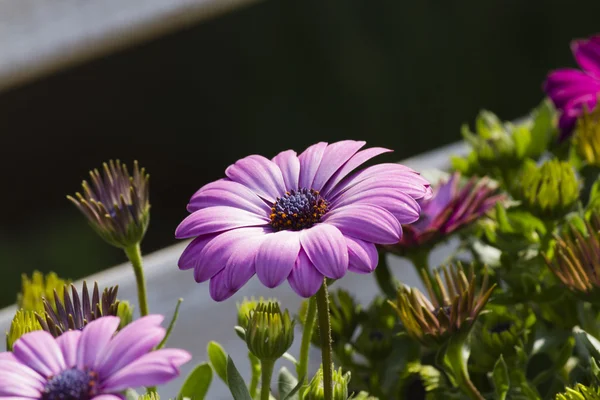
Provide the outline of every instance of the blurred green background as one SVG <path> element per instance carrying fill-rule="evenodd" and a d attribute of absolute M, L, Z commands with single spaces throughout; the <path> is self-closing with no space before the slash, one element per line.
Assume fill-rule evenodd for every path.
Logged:
<path fill-rule="evenodd" d="M 129 162 L 137 158 L 151 173 L 152 223 L 143 248 L 147 253 L 174 243 L 173 232 L 179 221 L 186 215 L 185 206 L 192 193 L 204 183 L 222 176 L 225 168 L 239 158 L 254 152 L 270 156 L 290 147 L 300 151 L 315 141 L 334 141 L 351 137 L 396 150 L 387 160 L 397 160 L 458 140 L 460 124 L 471 121 L 482 107 L 510 120 L 525 114 L 544 97 L 540 87 L 549 69 L 574 65 L 569 48 L 569 40 L 599 32 L 600 1 L 584 0 L 574 3 L 556 0 L 422 1 L 415 2 L 351 0 L 315 1 L 272 0 L 247 8 L 132 49 L 93 62 L 0 95 L 1 171 L 2 183 L 0 230 L 0 306 L 12 303 L 23 272 L 52 270 L 75 279 L 124 261 L 123 254 L 98 240 L 64 195 L 77 191 L 88 170 L 113 157 Z"/>

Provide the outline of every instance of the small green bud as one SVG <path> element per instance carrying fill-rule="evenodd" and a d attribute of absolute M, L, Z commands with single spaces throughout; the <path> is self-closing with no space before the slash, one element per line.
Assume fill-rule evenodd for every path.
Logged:
<path fill-rule="evenodd" d="M 127 325 L 132 322 L 133 318 L 133 313 L 134 307 L 127 301 L 119 301 L 117 311 L 117 315 L 120 319 L 120 324 L 119 329 L 123 328 Z"/>
<path fill-rule="evenodd" d="M 348 384 L 350 380 L 350 371 L 343 375 L 341 367 L 336 372 L 335 368 L 332 372 L 333 388 L 333 395 L 332 400 L 348 400 Z M 323 400 L 325 399 L 323 383 L 323 370 L 321 366 L 309 384 L 309 388 L 306 396 L 306 400 Z"/>
<path fill-rule="evenodd" d="M 512 166 L 518 159 L 516 146 L 512 134 L 512 127 L 507 124 L 503 124 L 496 115 L 491 112 L 483 110 L 479 114 L 475 123 L 475 132 L 471 132 L 465 124 L 462 128 L 462 134 L 465 139 L 472 147 L 480 164 L 484 167 L 493 166 Z"/>
<path fill-rule="evenodd" d="M 264 303 L 265 301 L 262 295 L 257 301 L 253 296 L 249 299 L 246 297 L 244 297 L 241 303 L 237 303 L 237 312 L 238 310 L 237 318 L 237 322 L 240 327 L 247 329 L 248 322 L 249 316 L 256 308 L 259 303 Z M 276 302 L 276 299 L 268 299 L 267 302 Z"/>
<path fill-rule="evenodd" d="M 139 400 L 160 400 L 160 396 L 158 393 L 154 392 L 150 392 L 139 396 L 138 399 Z"/>
<path fill-rule="evenodd" d="M 18 307 L 28 311 L 35 311 L 40 313 L 44 313 L 44 303 L 43 299 L 47 299 L 52 303 L 55 301 L 54 296 L 54 292 L 62 294 L 64 285 L 68 284 L 69 282 L 58 277 L 57 273 L 51 272 L 46 275 L 38 271 L 34 271 L 30 279 L 26 274 L 22 274 L 22 287 L 21 291 L 17 296 L 17 303 Z"/>
<path fill-rule="evenodd" d="M 519 184 L 516 195 L 521 199 L 523 203 L 531 212 L 540 217 L 547 217 L 552 218 L 561 217 L 572 209 L 579 197 L 580 185 L 573 168 L 569 163 L 563 161 L 553 160 L 549 160 L 540 167 L 536 166 L 533 161 L 529 161 L 524 164 L 520 175 Z"/>
<path fill-rule="evenodd" d="M 596 107 L 593 111 L 589 112 L 586 110 L 578 119 L 573 138 L 575 148 L 579 156 L 589 165 L 600 167 L 600 107 Z"/>
<path fill-rule="evenodd" d="M 573 388 L 567 387 L 565 392 L 557 394 L 555 400 L 600 400 L 600 387 L 596 386 L 585 386 L 581 384 L 577 384 Z"/>
<path fill-rule="evenodd" d="M 278 303 L 269 301 L 265 303 L 259 303 L 249 316 L 246 332 L 246 342 L 249 349 L 258 359 L 263 360 L 275 361 L 283 355 L 290 347 L 294 338 L 294 324 L 291 319 L 287 309 L 282 313 Z"/>
<path fill-rule="evenodd" d="M 15 315 L 12 321 L 9 332 L 7 332 L 7 351 L 11 351 L 15 342 L 22 336 L 27 333 L 34 331 L 41 330 L 42 328 L 37 319 L 34 311 L 28 310 L 18 310 Z"/>

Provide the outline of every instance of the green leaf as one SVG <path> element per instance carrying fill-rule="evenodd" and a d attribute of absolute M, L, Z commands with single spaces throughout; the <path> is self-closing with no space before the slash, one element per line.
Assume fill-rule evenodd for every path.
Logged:
<path fill-rule="evenodd" d="M 279 396 L 283 399 L 296 400 L 299 398 L 296 396 L 288 397 L 292 390 L 298 385 L 298 381 L 286 367 L 282 367 L 279 373 L 278 380 L 278 384 Z"/>
<path fill-rule="evenodd" d="M 175 325 L 178 315 L 180 306 L 184 299 L 180 298 L 179 298 L 172 318 L 166 332 L 165 336 L 161 342 L 160 342 L 156 348 L 157 350 L 163 348 L 167 342 L 168 339 Z"/>
<path fill-rule="evenodd" d="M 496 399 L 501 400 L 505 400 L 510 387 L 510 383 L 509 379 L 508 368 L 504 360 L 501 354 L 494 366 L 492 374 L 492 379 L 494 384 Z"/>
<path fill-rule="evenodd" d="M 252 400 L 245 382 L 244 381 L 230 356 L 227 356 L 226 372 L 227 374 L 227 383 L 232 395 L 234 400 Z"/>
<path fill-rule="evenodd" d="M 533 123 L 530 131 L 531 133 L 531 140 L 527 150 L 526 155 L 533 158 L 537 158 L 546 150 L 554 132 L 553 122 L 554 110 L 551 104 L 545 99 L 537 108 L 532 111 L 531 116 Z"/>
<path fill-rule="evenodd" d="M 207 347 L 207 351 L 208 357 L 212 367 L 223 382 L 227 383 L 227 354 L 224 350 L 221 345 L 214 341 L 210 341 Z"/>
<path fill-rule="evenodd" d="M 573 330 L 577 346 L 581 352 L 587 353 L 588 357 L 592 357 L 597 360 L 600 359 L 600 342 L 595 338 L 580 328 L 576 326 Z"/>
<path fill-rule="evenodd" d="M 213 374 L 211 366 L 207 363 L 202 363 L 195 367 L 186 379 L 179 393 L 180 398 L 192 398 L 195 400 L 204 400 L 205 397 L 211 383 Z"/>

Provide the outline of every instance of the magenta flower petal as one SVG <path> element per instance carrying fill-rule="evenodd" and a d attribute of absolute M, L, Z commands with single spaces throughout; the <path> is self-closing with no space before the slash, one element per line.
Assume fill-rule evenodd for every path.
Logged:
<path fill-rule="evenodd" d="M 288 277 L 288 282 L 293 290 L 299 295 L 306 298 L 313 296 L 320 288 L 323 282 L 324 276 L 315 267 L 308 257 L 305 251 L 301 249 L 294 267 Z"/>
<path fill-rule="evenodd" d="M 226 169 L 225 174 L 233 181 L 241 183 L 269 202 L 274 202 L 277 197 L 286 190 L 281 170 L 274 162 L 260 155 L 251 155 L 240 160 Z"/>
<path fill-rule="evenodd" d="M 102 395 L 96 396 L 91 399 L 93 400 L 123 400 L 123 396 L 106 394 L 104 394 Z"/>
<path fill-rule="evenodd" d="M 176 237 L 180 239 L 220 232 L 236 228 L 266 225 L 269 221 L 268 216 L 251 213 L 242 209 L 224 206 L 216 206 L 205 208 L 194 212 L 184 219 L 178 227 L 175 233 Z"/>
<path fill-rule="evenodd" d="M 318 271 L 325 276 L 334 279 L 338 279 L 344 276 L 348 268 L 348 251 L 346 242 L 343 234 L 335 226 L 328 224 L 319 224 L 310 229 L 301 231 L 300 242 L 309 259 Z"/>
<path fill-rule="evenodd" d="M 105 349 L 119 325 L 120 321 L 118 317 L 106 316 L 90 322 L 84 329 L 79 341 L 79 350 L 77 356 L 77 366 L 79 369 L 90 368 L 95 368 L 105 354 Z"/>
<path fill-rule="evenodd" d="M 365 191 L 353 191 L 341 194 L 332 205 L 332 208 L 342 207 L 347 205 L 358 204 L 375 205 L 388 210 L 396 217 L 401 224 L 409 224 L 418 220 L 421 212 L 421 207 L 417 201 L 407 194 L 399 190 L 386 187 Z"/>
<path fill-rule="evenodd" d="M 266 212 L 268 213 L 270 209 L 264 201 L 255 193 L 243 184 L 228 180 L 220 180 L 208 185 L 197 192 L 192 197 L 187 207 L 188 212 L 193 212 L 205 208 L 215 206 L 227 206 L 244 210 L 255 214 L 262 215 Z"/>
<path fill-rule="evenodd" d="M 256 272 L 255 265 L 256 256 L 259 248 L 266 235 L 247 238 L 237 243 L 233 252 L 226 262 L 224 270 L 224 276 L 227 287 L 234 291 L 238 290 L 253 277 Z"/>
<path fill-rule="evenodd" d="M 81 335 L 81 331 L 76 330 L 72 331 L 68 331 L 64 333 L 55 340 L 59 346 L 64 358 L 66 368 L 73 368 L 77 363 L 77 350 L 79 342 Z"/>
<path fill-rule="evenodd" d="M 149 315 L 139 319 L 123 328 L 111 341 L 106 347 L 104 353 L 102 360 L 96 367 L 96 371 L 103 376 L 110 376 L 125 366 L 131 363 L 154 348 L 165 336 L 165 329 L 160 326 L 164 318 L 160 315 Z M 136 337 L 133 331 L 144 332 L 143 337 Z"/>
<path fill-rule="evenodd" d="M 196 282 L 203 282 L 209 279 L 224 268 L 228 259 L 235 250 L 238 243 L 250 237 L 259 236 L 263 236 L 267 232 L 265 228 L 242 228 L 228 231 L 217 236 L 206 244 L 198 256 L 198 264 L 195 266 L 194 275 Z"/>
<path fill-rule="evenodd" d="M 46 377 L 41 375 L 36 371 L 30 367 L 24 364 L 16 358 L 14 360 L 6 358 L 0 360 L 0 376 L 4 376 L 10 372 L 14 372 L 21 376 L 28 381 L 32 382 L 30 387 L 40 387 L 40 385 L 44 384 L 46 380 Z M 2 354 L 13 354 L 8 352 L 7 352 Z"/>
<path fill-rule="evenodd" d="M 191 241 L 183 252 L 178 262 L 179 269 L 184 270 L 192 269 L 198 267 L 199 257 L 206 245 L 219 234 L 212 234 L 210 235 L 206 235 L 200 236 Z"/>
<path fill-rule="evenodd" d="M 236 291 L 229 288 L 226 281 L 225 271 L 221 270 L 220 272 L 215 275 L 210 279 L 209 288 L 209 292 L 213 300 L 220 302 L 225 300 L 231 297 Z"/>
<path fill-rule="evenodd" d="M 35 331 L 23 336 L 14 344 L 13 353 L 18 360 L 36 371 L 43 376 L 50 376 L 56 374 L 65 368 L 65 362 L 60 348 L 52 336 L 52 335 L 44 331 Z"/>
<path fill-rule="evenodd" d="M 0 398 L 2 399 L 14 397 L 22 397 L 36 399 L 40 397 L 40 393 L 44 388 L 44 384 L 29 377 L 20 375 L 18 371 L 12 371 L 2 371 L 2 375 L 0 375 Z"/>
<path fill-rule="evenodd" d="M 325 216 L 323 221 L 338 228 L 344 235 L 371 242 L 383 244 L 393 244 L 398 242 L 402 235 L 402 231 L 401 226 L 397 219 L 388 211 L 380 207 L 371 205 L 356 204 L 335 209 Z"/>
<path fill-rule="evenodd" d="M 313 189 L 313 181 L 320 165 L 327 145 L 324 141 L 308 147 L 303 153 L 298 156 L 300 162 L 300 166 L 299 187 L 302 188 Z"/>
<path fill-rule="evenodd" d="M 363 150 L 358 152 L 353 156 L 340 168 L 336 172 L 321 191 L 324 196 L 327 196 L 332 188 L 336 187 L 346 176 L 367 161 L 381 154 L 392 151 L 392 150 L 376 147 Z"/>
<path fill-rule="evenodd" d="M 372 243 L 346 236 L 346 240 L 349 254 L 349 265 L 348 269 L 353 272 L 361 274 L 371 273 L 378 265 L 378 252 L 376 246 Z"/>
<path fill-rule="evenodd" d="M 171 380 L 179 375 L 179 366 L 191 359 L 191 355 L 183 350 L 173 349 L 161 349 L 144 355 L 120 370 L 116 373 L 104 381 L 103 389 L 109 392 L 115 392 L 124 390 L 131 387 L 148 386 L 153 386 L 162 384 Z"/>
<path fill-rule="evenodd" d="M 290 231 L 283 230 L 266 236 L 257 253 L 256 260 L 256 273 L 260 281 L 267 287 L 272 288 L 280 285 L 288 276 L 294 266 L 300 250 L 300 232 Z"/>
<path fill-rule="evenodd" d="M 299 187 L 300 162 L 295 151 L 291 150 L 287 150 L 280 153 L 271 160 L 280 168 L 282 173 L 285 185 L 286 191 L 293 190 L 297 190 Z"/>
<path fill-rule="evenodd" d="M 571 43 L 571 47 L 574 57 L 583 70 L 600 79 L 600 43 L 592 37 L 591 40 L 587 39 L 581 40 L 576 40 Z M 600 36 L 596 36 L 597 40 Z"/>
<path fill-rule="evenodd" d="M 320 191 L 332 176 L 361 148 L 367 143 L 363 141 L 357 141 L 347 140 L 331 144 L 326 147 L 323 154 L 323 160 L 320 164 L 310 188 Z"/>

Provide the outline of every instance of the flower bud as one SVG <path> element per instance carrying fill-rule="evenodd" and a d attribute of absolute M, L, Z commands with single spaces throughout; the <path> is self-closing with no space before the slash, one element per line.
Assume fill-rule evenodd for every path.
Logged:
<path fill-rule="evenodd" d="M 287 309 L 282 313 L 278 303 L 274 302 L 260 302 L 250 314 L 248 321 L 246 332 L 246 342 L 249 349 L 258 359 L 263 360 L 275 361 L 283 355 L 290 347 L 294 338 L 294 324 L 291 319 Z"/>
<path fill-rule="evenodd" d="M 241 303 L 237 303 L 237 312 L 238 310 L 237 319 L 237 325 L 243 328 L 247 329 L 248 322 L 250 314 L 254 311 L 259 303 L 264 303 L 263 297 L 261 297 L 257 300 L 253 297 L 250 298 L 244 297 Z M 269 299 L 268 302 L 275 302 L 275 299 Z"/>
<path fill-rule="evenodd" d="M 66 196 L 86 217 L 91 226 L 105 241 L 114 246 L 125 249 L 140 243 L 144 236 L 148 226 L 150 218 L 149 187 L 149 177 L 144 168 L 139 169 L 138 162 L 134 162 L 133 176 L 130 175 L 125 164 L 118 161 L 111 160 L 103 165 L 103 176 L 97 169 L 90 171 L 91 185 L 85 180 L 82 184 L 82 193 L 76 193 L 75 197 Z"/>
<path fill-rule="evenodd" d="M 561 217 L 572 209 L 579 197 L 579 182 L 575 174 L 573 167 L 567 162 L 555 160 L 549 160 L 540 167 L 536 166 L 533 161 L 526 162 L 520 175 L 519 186 L 516 194 L 527 208 L 533 213 L 540 217 L 552 218 Z"/>
<path fill-rule="evenodd" d="M 340 367 L 336 372 L 335 368 L 332 372 L 333 390 L 332 400 L 348 400 L 348 384 L 350 380 L 350 371 L 343 375 Z M 323 383 L 323 371 L 321 366 L 311 381 L 309 387 L 306 397 L 306 400 L 323 400 L 325 399 Z"/>
<path fill-rule="evenodd" d="M 34 331 L 41 330 L 42 328 L 36 318 L 34 311 L 21 309 L 17 311 L 12 321 L 9 332 L 7 334 L 6 342 L 7 351 L 11 351 L 14 344 L 20 337 L 27 333 Z"/>
<path fill-rule="evenodd" d="M 464 125 L 462 128 L 462 134 L 465 139 L 473 148 L 479 162 L 483 167 L 494 166 L 512 166 L 518 160 L 516 148 L 510 125 L 503 124 L 496 115 L 491 112 L 485 110 L 480 112 L 476 120 L 474 133 L 470 131 L 468 126 Z"/>
<path fill-rule="evenodd" d="M 139 396 L 138 399 L 139 400 L 160 400 L 160 396 L 158 393 L 154 392 L 150 392 Z M 183 400 L 183 399 L 184 398 L 180 399 Z"/>
<path fill-rule="evenodd" d="M 22 274 L 22 287 L 21 291 L 17 296 L 17 303 L 18 307 L 28 311 L 44 312 L 44 305 L 43 298 L 51 300 L 49 301 L 54 301 L 54 292 L 58 291 L 61 295 L 63 286 L 68 283 L 68 282 L 58 277 L 58 275 L 52 272 L 46 275 L 45 275 L 38 271 L 34 271 L 30 279 L 26 274 Z"/>
<path fill-rule="evenodd" d="M 123 328 L 133 321 L 133 313 L 134 307 L 127 301 L 118 301 L 117 311 L 117 315 L 120 319 L 119 329 Z"/>
<path fill-rule="evenodd" d="M 577 121 L 573 140 L 575 148 L 579 156 L 589 165 L 600 167 L 600 107 L 597 107 L 591 112 L 586 111 L 581 115 Z"/>

